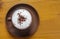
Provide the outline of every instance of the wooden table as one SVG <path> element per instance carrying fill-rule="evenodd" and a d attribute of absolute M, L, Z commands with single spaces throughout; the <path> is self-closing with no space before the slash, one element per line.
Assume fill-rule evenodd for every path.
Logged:
<path fill-rule="evenodd" d="M 0 0 L 2 3 L 2 7 L 0 9 L 0 39 L 60 39 L 60 0 Z M 28 4 L 34 7 L 38 13 L 39 15 L 40 20 L 39 27 L 35 34 L 31 37 L 21 38 L 11 36 L 8 32 L 6 28 L 5 19 L 6 19 L 6 15 L 10 8 L 17 4 L 19 4 L 22 3 Z M 0 4 L 0 6 L 1 6 L 1 5 Z"/>

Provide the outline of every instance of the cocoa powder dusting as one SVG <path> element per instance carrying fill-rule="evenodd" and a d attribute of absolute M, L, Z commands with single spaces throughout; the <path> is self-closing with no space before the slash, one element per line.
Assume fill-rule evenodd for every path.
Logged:
<path fill-rule="evenodd" d="M 26 18 L 24 17 L 19 13 L 18 12 L 19 18 L 18 20 L 21 25 L 22 23 L 22 22 L 26 21 Z"/>

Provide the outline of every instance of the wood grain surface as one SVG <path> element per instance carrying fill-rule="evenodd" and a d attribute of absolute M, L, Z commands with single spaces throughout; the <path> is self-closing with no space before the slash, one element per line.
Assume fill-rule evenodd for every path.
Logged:
<path fill-rule="evenodd" d="M 0 0 L 2 3 L 3 1 L 2 7 L 0 9 L 0 39 L 60 39 L 60 0 Z M 40 20 L 39 27 L 35 34 L 33 36 L 24 38 L 20 38 L 11 36 L 8 32 L 6 28 L 5 20 L 7 12 L 8 12 L 10 8 L 17 4 L 21 4 L 22 3 L 28 4 L 34 7 L 38 13 L 39 15 Z M 0 6 L 1 6 L 1 5 L 0 4 Z"/>

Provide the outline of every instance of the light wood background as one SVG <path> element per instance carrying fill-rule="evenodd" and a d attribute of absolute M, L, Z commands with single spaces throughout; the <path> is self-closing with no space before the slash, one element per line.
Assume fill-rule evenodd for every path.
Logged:
<path fill-rule="evenodd" d="M 60 39 L 60 0 L 0 0 L 1 3 L 2 1 L 2 5 L 0 5 L 1 6 L 0 9 L 0 39 Z M 12 37 L 8 32 L 6 28 L 5 20 L 7 12 L 8 12 L 10 8 L 17 4 L 19 4 L 22 3 L 28 4 L 34 7 L 37 11 L 39 15 L 40 21 L 39 27 L 36 33 L 31 37 L 22 38 Z"/>

